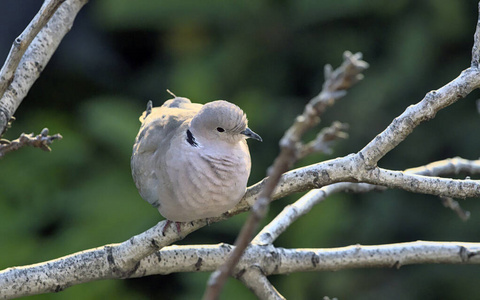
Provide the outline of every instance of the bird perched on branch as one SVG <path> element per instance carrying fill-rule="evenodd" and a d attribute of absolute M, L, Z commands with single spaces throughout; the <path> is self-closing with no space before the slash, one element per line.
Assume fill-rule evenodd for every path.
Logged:
<path fill-rule="evenodd" d="M 223 100 L 214 101 L 204 105 L 192 103 L 188 98 L 176 97 L 167 101 L 160 107 L 153 108 L 150 100 L 147 108 L 140 118 L 142 124 L 134 144 L 131 165 L 133 178 L 142 198 L 154 206 L 168 220 L 163 232 L 170 222 L 176 222 L 178 232 L 180 232 L 179 222 L 185 222 L 218 216 L 235 206 L 244 195 L 251 167 L 251 161 L 246 139 L 251 138 L 262 141 L 260 136 L 248 128 L 246 115 L 238 106 Z"/>

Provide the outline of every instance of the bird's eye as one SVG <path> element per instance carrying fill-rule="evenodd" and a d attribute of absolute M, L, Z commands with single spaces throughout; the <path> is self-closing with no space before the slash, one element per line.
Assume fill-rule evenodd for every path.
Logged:
<path fill-rule="evenodd" d="M 224 128 L 220 127 L 218 127 L 216 128 L 218 132 L 224 132 L 225 131 Z"/>

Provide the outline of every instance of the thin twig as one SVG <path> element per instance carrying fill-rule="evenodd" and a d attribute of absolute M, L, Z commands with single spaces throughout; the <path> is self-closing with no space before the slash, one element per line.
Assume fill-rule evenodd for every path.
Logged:
<path fill-rule="evenodd" d="M 340 67 L 333 71 L 331 66 L 327 65 L 325 68 L 325 81 L 321 93 L 310 101 L 306 106 L 303 114 L 297 117 L 294 123 L 287 131 L 280 142 L 280 153 L 268 171 L 268 178 L 259 197 L 252 208 L 252 211 L 239 234 L 235 243 L 236 247 L 225 264 L 212 274 L 208 282 L 207 288 L 203 299 L 208 300 L 218 299 L 223 286 L 233 269 L 240 259 L 244 251 L 250 242 L 260 222 L 267 213 L 269 202 L 271 201 L 273 192 L 283 173 L 292 167 L 298 156 L 298 143 L 305 132 L 319 123 L 321 114 L 337 100 L 346 94 L 346 90 L 363 78 L 362 72 L 368 67 L 368 64 L 362 60 L 362 53 L 353 54 L 347 51 L 344 54 L 344 61 Z"/>
<path fill-rule="evenodd" d="M 344 139 L 348 138 L 348 133 L 344 132 L 348 129 L 348 124 L 334 121 L 331 126 L 323 128 L 318 134 L 315 139 L 306 144 L 303 144 L 298 147 L 297 158 L 299 160 L 313 153 L 319 153 L 332 154 L 332 146 L 334 142 L 340 139 Z"/>
<path fill-rule="evenodd" d="M 62 139 L 62 137 L 59 133 L 52 136 L 48 136 L 49 130 L 45 127 L 40 134 L 36 136 L 32 133 L 28 134 L 22 133 L 19 138 L 12 141 L 2 140 L 0 142 L 0 158 L 2 158 L 8 153 L 19 149 L 26 146 L 30 146 L 34 147 L 39 148 L 45 151 L 51 151 L 49 145 L 53 143 L 53 141 Z"/>
<path fill-rule="evenodd" d="M 459 218 L 463 221 L 467 221 L 470 217 L 470 212 L 463 209 L 457 201 L 450 197 L 440 197 L 441 200 L 443 205 L 447 208 L 449 208 L 456 213 Z"/>
<path fill-rule="evenodd" d="M 303 113 L 297 117 L 294 124 L 287 131 L 280 142 L 281 146 L 291 147 L 301 139 L 305 132 L 316 125 L 320 122 L 320 117 L 325 111 L 329 107 L 334 104 L 336 100 L 340 99 L 346 95 L 346 90 L 352 86 L 363 78 L 362 72 L 369 67 L 368 63 L 362 60 L 362 53 L 357 53 L 353 54 L 346 50 L 343 55 L 344 60 L 341 66 L 337 69 L 333 70 L 331 65 L 326 65 L 324 69 L 325 80 L 321 92 L 306 105 Z"/>

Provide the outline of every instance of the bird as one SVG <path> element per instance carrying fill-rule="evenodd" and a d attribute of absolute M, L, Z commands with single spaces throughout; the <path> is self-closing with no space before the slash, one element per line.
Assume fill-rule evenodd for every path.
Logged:
<path fill-rule="evenodd" d="M 262 142 L 260 135 L 249 129 L 246 114 L 236 105 L 224 100 L 218 100 L 203 104 L 192 103 L 188 98 L 174 96 L 174 98 L 168 100 L 160 107 L 152 107 L 152 101 L 148 102 L 146 110 L 140 117 L 141 127 L 135 139 L 131 160 L 132 176 L 141 197 L 155 207 L 167 221 L 162 231 L 163 235 L 169 223 L 175 222 L 178 234 L 180 232 L 180 223 L 215 217 L 233 208 L 241 199 L 245 193 L 251 167 L 251 159 L 246 139 L 251 138 Z"/>

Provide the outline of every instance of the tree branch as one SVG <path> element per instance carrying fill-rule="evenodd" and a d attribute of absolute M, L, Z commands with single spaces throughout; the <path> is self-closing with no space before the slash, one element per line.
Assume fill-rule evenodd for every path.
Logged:
<path fill-rule="evenodd" d="M 39 76 L 65 35 L 71 28 L 76 15 L 78 12 L 88 0 L 53 0 L 46 1 L 36 16 L 20 36 L 15 41 L 5 64 L 0 71 L 0 136 L 4 132 L 9 121 L 35 81 Z"/>
<path fill-rule="evenodd" d="M 409 169 L 406 170 L 405 173 L 412 173 L 420 175 L 431 176 L 437 176 L 441 174 L 453 174 L 457 175 L 461 173 L 472 175 L 480 174 L 480 160 L 475 161 L 473 160 L 468 160 L 457 157 L 453 158 L 431 163 L 425 166 Z M 470 212 L 465 210 L 461 208 L 460 204 L 451 197 L 441 197 L 440 198 L 444 206 L 454 211 L 458 216 L 458 217 L 464 221 L 467 221 L 470 217 Z"/>
<path fill-rule="evenodd" d="M 353 191 L 358 193 L 363 192 L 368 192 L 375 189 L 381 189 L 381 187 L 374 185 L 342 182 L 340 183 L 336 183 L 317 189 L 312 190 L 306 194 L 294 203 L 285 207 L 280 214 L 279 214 L 267 225 L 260 231 L 252 241 L 252 244 L 263 245 L 271 244 L 295 221 L 302 216 L 306 214 L 317 204 L 323 201 L 332 194 L 348 190 L 349 191 Z"/>
<path fill-rule="evenodd" d="M 248 268 L 244 270 L 244 272 L 238 275 L 239 279 L 256 295 L 258 299 L 267 300 L 286 300 L 274 287 L 268 280 L 260 267 L 256 265 L 253 265 Z"/>
<path fill-rule="evenodd" d="M 456 213 L 459 218 L 463 221 L 467 221 L 470 217 L 470 212 L 463 209 L 462 208 L 458 202 L 452 198 L 448 197 L 440 197 L 441 200 L 443 205 L 447 208 L 449 208 Z"/>
<path fill-rule="evenodd" d="M 250 245 L 237 266 L 234 273 L 238 275 L 252 265 L 258 266 L 266 276 L 277 274 L 287 274 L 296 272 L 315 271 L 334 271 L 346 269 L 387 267 L 401 268 L 401 266 L 415 264 L 480 264 L 480 243 L 447 242 L 416 241 L 412 242 L 369 246 L 355 245 L 346 247 L 323 249 L 288 249 L 270 246 Z M 138 269 L 131 276 L 135 277 L 157 274 L 168 274 L 174 272 L 211 271 L 225 260 L 233 248 L 225 244 L 207 246 L 203 245 L 191 246 L 172 246 L 166 247 L 157 253 L 141 261 Z M 157 261 L 161 256 L 161 264 Z M 185 260 L 184 265 L 180 262 Z"/>
<path fill-rule="evenodd" d="M 471 175 L 480 174 L 480 160 L 469 160 L 458 157 L 454 157 L 456 158 L 447 159 L 427 164 L 427 165 L 409 169 L 405 170 L 405 173 L 411 173 L 419 175 L 430 176 L 438 176 L 446 174 L 454 174 L 456 175 L 462 172 Z"/>

